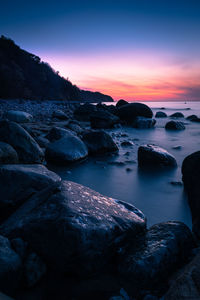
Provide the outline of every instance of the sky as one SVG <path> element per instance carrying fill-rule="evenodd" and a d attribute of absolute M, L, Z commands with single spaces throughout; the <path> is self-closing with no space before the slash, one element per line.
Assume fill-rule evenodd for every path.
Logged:
<path fill-rule="evenodd" d="M 11 0 L 2 2 L 0 6 L 0 33 L 12 39 L 22 48 L 41 57 L 43 61 L 47 62 L 63 76 L 81 88 L 93 91 L 98 91 L 110 95 L 116 100 L 123 98 L 130 101 L 146 101 L 150 100 L 161 101 L 172 100 L 193 101 L 200 100 L 200 0 L 106 0 L 75 0 L 67 1 L 52 0 L 45 1 Z"/>

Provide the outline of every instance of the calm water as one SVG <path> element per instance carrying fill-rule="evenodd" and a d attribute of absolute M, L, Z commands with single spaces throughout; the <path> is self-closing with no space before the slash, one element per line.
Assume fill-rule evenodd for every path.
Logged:
<path fill-rule="evenodd" d="M 72 167 L 51 169 L 55 171 L 64 179 L 74 181 L 87 186 L 105 195 L 131 203 L 143 211 L 147 218 L 148 226 L 156 223 L 171 220 L 177 220 L 182 221 L 191 227 L 191 217 L 190 212 L 184 192 L 183 186 L 175 186 L 169 183 L 172 181 L 181 181 L 181 165 L 184 158 L 191 153 L 200 149 L 200 124 L 190 122 L 184 119 L 181 120 L 186 124 L 186 130 L 178 132 L 169 132 L 164 129 L 165 124 L 169 118 L 158 119 L 154 129 L 141 130 L 130 128 L 117 129 L 109 131 L 114 137 L 120 148 L 119 155 L 90 158 Z M 176 157 L 178 168 L 174 170 L 165 170 L 158 172 L 146 172 L 138 170 L 137 161 L 137 152 L 138 146 L 147 143 L 159 145 L 167 150 Z M 152 108 L 154 113 L 162 107 L 166 107 L 164 111 L 169 115 L 176 111 L 180 111 L 186 116 L 193 114 L 200 116 L 200 102 L 194 103 L 195 102 L 185 103 L 177 102 L 173 103 L 169 102 L 148 102 L 148 105 Z M 120 141 L 129 140 L 133 141 L 133 146 L 124 148 L 120 147 Z M 108 163 L 114 161 L 121 162 L 125 162 L 125 165 L 113 165 Z M 126 133 L 129 137 L 117 137 L 122 133 Z M 181 150 L 173 149 L 176 146 L 181 146 Z M 127 151 L 131 153 L 129 156 L 124 155 Z M 127 172 L 127 168 L 132 169 Z"/>

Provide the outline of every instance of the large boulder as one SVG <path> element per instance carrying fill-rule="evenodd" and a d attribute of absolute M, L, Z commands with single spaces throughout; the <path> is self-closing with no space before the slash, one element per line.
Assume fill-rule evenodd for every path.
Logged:
<path fill-rule="evenodd" d="M 101 110 L 100 110 L 96 112 L 92 114 L 91 114 L 90 118 L 91 128 L 98 129 L 109 128 L 113 128 L 115 124 L 119 123 L 120 121 L 118 117 L 114 115 L 107 111 Z"/>
<path fill-rule="evenodd" d="M 116 104 L 117 109 L 118 108 L 127 104 L 129 103 L 125 100 L 124 99 L 120 99 Z"/>
<path fill-rule="evenodd" d="M 29 243 L 32 248 L 51 268 L 60 272 L 77 275 L 88 275 L 97 271 L 102 270 L 111 262 L 120 250 L 121 244 L 132 239 L 136 244 L 137 237 L 146 232 L 146 224 L 144 215 L 140 211 L 130 204 L 104 196 L 84 186 L 68 181 L 63 181 L 59 191 L 50 196 L 45 193 L 36 195 L 15 212 L 0 228 L 0 232 L 6 236 L 14 238 L 19 236 Z"/>
<path fill-rule="evenodd" d="M 184 300 L 182 299 L 188 300 L 186 299 L 196 300 L 200 299 L 200 253 L 198 253 L 193 260 L 182 269 L 181 272 L 178 272 L 175 277 L 171 283 L 168 291 L 164 297 L 165 300 Z"/>
<path fill-rule="evenodd" d="M 53 142 L 60 139 L 64 137 L 70 136 L 74 136 L 74 132 L 72 130 L 66 129 L 59 127 L 52 127 L 50 131 L 48 133 L 45 138 L 46 138 L 51 142 Z"/>
<path fill-rule="evenodd" d="M 90 121 L 90 118 L 91 114 L 92 114 L 97 111 L 97 110 L 96 106 L 92 104 L 86 103 L 87 104 L 81 105 L 74 110 L 74 115 L 75 119 L 76 119 L 80 121 Z"/>
<path fill-rule="evenodd" d="M 179 112 L 175 112 L 177 113 L 173 113 L 173 114 L 169 116 L 172 118 L 184 118 L 184 117 L 183 113 Z"/>
<path fill-rule="evenodd" d="M 170 121 L 166 123 L 165 128 L 167 130 L 184 130 L 185 128 L 184 124 L 182 123 L 184 122 L 174 121 Z"/>
<path fill-rule="evenodd" d="M 156 123 L 156 120 L 151 118 L 137 117 L 136 118 L 133 122 L 132 125 L 134 128 L 140 129 L 144 129 L 153 128 Z"/>
<path fill-rule="evenodd" d="M 157 113 L 156 111 L 155 117 L 158 118 L 166 118 L 167 116 L 167 114 L 165 112 L 159 111 Z"/>
<path fill-rule="evenodd" d="M 149 167 L 147 166 L 154 167 L 175 167 L 177 166 L 176 159 L 168 152 L 164 149 L 158 146 L 152 145 L 143 145 L 138 148 L 138 161 L 139 167 Z"/>
<path fill-rule="evenodd" d="M 131 103 L 122 106 L 118 108 L 117 113 L 117 114 L 122 121 L 124 121 L 129 124 L 132 124 L 133 122 L 138 116 L 148 118 L 152 118 L 153 114 L 152 110 L 146 105 L 141 103 Z"/>
<path fill-rule="evenodd" d="M 48 145 L 46 149 L 45 156 L 47 162 L 50 162 L 56 164 L 66 164 L 80 160 L 84 158 L 88 155 L 88 150 L 86 146 L 81 139 L 74 135 L 69 134 L 58 140 L 49 144 Z"/>
<path fill-rule="evenodd" d="M 142 237 L 141 243 L 136 244 L 129 242 L 129 246 L 123 252 L 121 262 L 119 265 L 119 272 L 130 284 L 129 288 L 133 291 L 135 290 L 140 292 L 143 290 L 159 290 L 162 286 L 164 282 L 166 283 L 169 276 L 187 261 L 195 245 L 194 239 L 190 230 L 185 224 L 175 221 L 157 224 L 149 228 L 144 241 Z"/>
<path fill-rule="evenodd" d="M 33 116 L 30 114 L 26 112 L 21 111 L 9 110 L 5 115 L 6 118 L 10 121 L 12 121 L 18 123 L 24 123 L 31 122 L 33 120 Z"/>
<path fill-rule="evenodd" d="M 19 286 L 20 281 L 22 274 L 21 270 L 22 266 L 22 263 L 19 255 L 12 249 L 10 241 L 7 238 L 0 235 L 0 290 L 5 293 L 9 295 L 13 295 L 16 290 Z"/>
<path fill-rule="evenodd" d="M 0 124 L 0 141 L 10 144 L 16 151 L 18 155 L 20 162 L 29 164 L 36 163 L 41 163 L 44 159 L 44 154 L 42 150 L 36 142 L 25 129 L 24 129 L 18 124 L 14 122 L 6 121 L 1 121 Z"/>
<path fill-rule="evenodd" d="M 200 196 L 200 151 L 196 151 L 198 152 L 193 153 L 185 158 L 182 164 L 182 171 L 183 177 L 182 177 L 184 184 L 185 190 L 187 191 L 189 204 L 191 209 L 193 225 L 193 229 L 195 233 L 199 238 L 200 236 L 200 200 L 199 202 Z"/>
<path fill-rule="evenodd" d="M 84 142 L 88 148 L 90 154 L 103 154 L 109 152 L 114 152 L 118 151 L 118 147 L 117 146 L 110 135 L 104 131 L 90 131 L 83 134 L 82 138 Z"/>
<path fill-rule="evenodd" d="M 17 153 L 13 148 L 13 147 L 6 143 L 2 142 L 0 142 L 0 164 L 14 164 L 18 163 L 18 157 Z"/>
<path fill-rule="evenodd" d="M 60 177 L 56 174 L 48 170 L 45 166 L 41 165 L 2 165 L 0 168 L 0 189 L 1 193 L 0 198 L 0 221 L 1 221 L 10 215 L 20 205 L 28 199 L 35 193 L 44 189 L 50 185 L 58 186 L 61 181 Z"/>

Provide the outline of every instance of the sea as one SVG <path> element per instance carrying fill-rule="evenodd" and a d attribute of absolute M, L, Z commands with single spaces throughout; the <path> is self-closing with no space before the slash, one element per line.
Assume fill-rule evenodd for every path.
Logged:
<path fill-rule="evenodd" d="M 167 121 L 171 120 L 170 115 L 176 112 L 182 112 L 185 117 L 194 114 L 200 117 L 200 102 L 143 102 L 153 109 L 154 116 L 157 111 L 164 111 L 169 117 L 161 119 L 156 119 L 157 122 L 154 129 L 136 129 L 128 127 L 113 129 L 108 131 L 120 148 L 118 155 L 114 155 L 91 157 L 86 160 L 67 167 L 55 167 L 49 166 L 52 170 L 56 172 L 64 179 L 76 182 L 91 188 L 104 195 L 130 203 L 134 205 L 144 213 L 147 219 L 147 225 L 150 226 L 157 223 L 174 220 L 183 222 L 191 228 L 191 216 L 186 194 L 182 182 L 181 166 L 185 157 L 194 152 L 200 150 L 200 123 L 194 123 L 183 118 L 178 120 L 184 122 L 186 129 L 181 131 L 166 131 L 164 127 Z M 165 149 L 175 157 L 177 161 L 178 167 L 174 169 L 151 170 L 145 171 L 138 168 L 137 159 L 137 152 L 139 145 L 152 144 L 157 145 Z M 126 147 L 121 147 L 121 142 L 128 140 L 132 142 L 132 146 Z M 125 155 L 128 151 L 130 155 Z M 125 138 L 124 134 L 128 135 Z"/>

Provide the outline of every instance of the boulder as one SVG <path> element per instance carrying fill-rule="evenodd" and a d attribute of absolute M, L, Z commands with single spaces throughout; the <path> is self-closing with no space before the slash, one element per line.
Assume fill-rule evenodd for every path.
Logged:
<path fill-rule="evenodd" d="M 52 113 L 52 117 L 60 120 L 67 120 L 68 118 L 68 117 L 64 112 L 60 110 L 57 110 Z"/>
<path fill-rule="evenodd" d="M 191 255 L 192 251 L 195 246 L 194 238 L 189 228 L 183 223 L 175 221 L 170 222 L 166 222 L 154 225 L 148 231 L 144 239 L 142 238 L 140 243 L 139 241 L 137 245 L 130 241 L 127 247 L 122 252 L 121 263 L 119 263 L 119 272 L 124 279 L 130 283 L 129 290 L 133 292 L 135 290 L 140 292 L 143 290 L 161 289 L 164 282 L 166 285 L 170 275 L 186 262 Z"/>
<path fill-rule="evenodd" d="M 18 163 L 18 157 L 17 153 L 13 148 L 13 147 L 6 143 L 2 142 L 0 142 L 0 164 L 14 164 Z"/>
<path fill-rule="evenodd" d="M 129 104 L 126 100 L 120 99 L 116 104 L 117 109 L 118 108 L 127 104 Z"/>
<path fill-rule="evenodd" d="M 160 111 L 156 112 L 156 113 L 155 117 L 158 118 L 166 118 L 167 116 L 167 114 L 165 112 Z"/>
<path fill-rule="evenodd" d="M 84 134 L 83 134 L 82 138 L 87 147 L 90 154 L 103 154 L 109 152 L 114 152 L 118 151 L 118 147 L 117 146 L 110 135 L 104 131 L 91 131 Z"/>
<path fill-rule="evenodd" d="M 200 122 L 200 118 L 199 118 L 195 115 L 191 115 L 186 118 L 186 119 L 192 122 Z"/>
<path fill-rule="evenodd" d="M 133 122 L 132 125 L 134 128 L 143 129 L 153 128 L 156 123 L 156 120 L 151 118 L 137 117 L 136 118 Z"/>
<path fill-rule="evenodd" d="M 41 163 L 44 159 L 44 154 L 42 150 L 36 142 L 25 129 L 24 129 L 18 124 L 14 122 L 6 121 L 0 121 L 0 141 L 10 144 L 16 151 L 18 155 L 20 162 L 29 164 L 36 163 Z"/>
<path fill-rule="evenodd" d="M 140 211 L 130 204 L 104 196 L 84 186 L 68 181 L 63 181 L 59 191 L 50 196 L 45 193 L 38 195 L 37 194 L 16 211 L 5 223 L 0 226 L 0 232 L 12 238 L 20 236 L 29 243 L 30 247 L 40 256 L 45 263 L 55 270 L 70 274 L 87 276 L 100 270 L 104 270 L 117 254 L 120 249 L 122 243 L 131 239 L 134 243 L 140 235 L 145 233 L 146 229 L 146 224 L 144 215 Z"/>
<path fill-rule="evenodd" d="M 168 292 L 165 294 L 164 299 L 167 300 L 184 300 L 182 299 L 188 300 L 186 299 L 196 300 L 200 299 L 200 253 L 198 253 L 192 261 L 184 267 L 181 271 L 177 273 L 175 277 L 171 282 Z"/>
<path fill-rule="evenodd" d="M 164 149 L 160 147 L 153 145 L 143 145 L 138 148 L 138 161 L 139 167 L 148 167 L 146 166 L 155 167 L 175 167 L 177 166 L 176 159 L 168 152 Z"/>
<path fill-rule="evenodd" d="M 7 217 L 20 205 L 28 199 L 35 193 L 46 188 L 49 185 L 54 185 L 58 186 L 61 181 L 60 177 L 56 174 L 48 170 L 45 166 L 41 165 L 2 165 L 0 168 L 0 189 L 1 193 L 0 198 L 0 221 L 4 220 Z"/>
<path fill-rule="evenodd" d="M 88 103 L 87 103 L 83 105 L 81 105 L 74 110 L 74 115 L 75 119 L 82 121 L 90 121 L 90 118 L 91 114 L 92 114 L 97 111 L 97 110 L 96 106 Z"/>
<path fill-rule="evenodd" d="M 198 237 L 200 238 L 200 200 L 199 202 L 200 196 L 200 151 L 198 151 L 193 153 L 185 158 L 182 164 L 182 172 L 183 176 L 182 178 L 184 185 L 185 189 L 187 192 L 188 196 L 188 200 L 190 207 L 192 215 L 193 226 L 193 230 Z"/>
<path fill-rule="evenodd" d="M 31 122 L 33 120 L 33 116 L 30 114 L 26 112 L 21 111 L 9 110 L 5 115 L 6 118 L 10 121 L 12 121 L 18 123 L 24 123 Z"/>
<path fill-rule="evenodd" d="M 20 281 L 22 273 L 21 271 L 22 265 L 22 264 L 21 260 L 19 256 L 12 248 L 10 242 L 7 238 L 0 235 L 0 290 L 5 293 L 12 296 L 16 290 L 19 286 Z"/>
<path fill-rule="evenodd" d="M 138 116 L 148 118 L 152 118 L 153 114 L 152 110 L 146 105 L 141 103 L 131 103 L 122 106 L 118 108 L 117 113 L 117 114 L 122 121 L 124 121 L 129 124 L 132 124 L 133 122 Z"/>
<path fill-rule="evenodd" d="M 109 128 L 113 128 L 115 124 L 119 123 L 119 121 L 120 121 L 118 117 L 112 114 L 107 111 L 100 110 L 96 112 L 92 114 L 91 113 L 90 120 L 91 128 L 98 129 Z"/>
<path fill-rule="evenodd" d="M 182 122 L 174 121 L 170 121 L 166 123 L 165 128 L 165 129 L 170 130 L 184 130 L 185 128 L 184 124 Z"/>
<path fill-rule="evenodd" d="M 47 139 L 51 142 L 57 141 L 58 140 L 64 137 L 73 136 L 74 136 L 74 132 L 68 129 L 60 128 L 62 127 L 52 127 L 51 129 L 46 136 Z"/>
<path fill-rule="evenodd" d="M 173 113 L 173 114 L 169 116 L 172 118 L 184 118 L 184 117 L 183 113 L 179 112 L 175 112 L 177 113 Z"/>
<path fill-rule="evenodd" d="M 82 133 L 83 131 L 83 129 L 80 125 L 73 121 L 70 121 L 67 125 L 66 127 L 70 129 L 72 131 L 78 135 Z"/>
<path fill-rule="evenodd" d="M 40 137 L 36 137 L 35 140 L 41 148 L 46 148 L 50 142 L 48 139 L 43 136 L 38 136 Z"/>
<path fill-rule="evenodd" d="M 86 146 L 81 139 L 74 135 L 69 134 L 58 140 L 49 144 L 48 145 L 45 152 L 45 157 L 47 162 L 50 162 L 56 164 L 66 164 L 80 160 L 84 158 L 88 155 L 88 150 Z"/>

